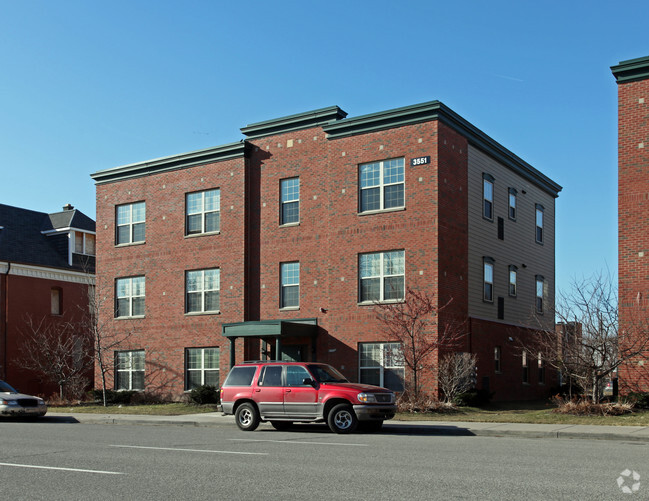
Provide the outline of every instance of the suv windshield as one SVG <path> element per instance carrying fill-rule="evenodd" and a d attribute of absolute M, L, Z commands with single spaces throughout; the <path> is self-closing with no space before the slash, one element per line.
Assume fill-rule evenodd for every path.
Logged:
<path fill-rule="evenodd" d="M 329 383 L 333 382 L 338 383 L 345 383 L 349 381 L 334 368 L 328 365 L 318 365 L 307 365 L 310 371 L 319 383 Z"/>

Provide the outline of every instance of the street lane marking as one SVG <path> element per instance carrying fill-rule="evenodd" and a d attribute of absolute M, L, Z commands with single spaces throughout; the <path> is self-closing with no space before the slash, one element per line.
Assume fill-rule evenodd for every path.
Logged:
<path fill-rule="evenodd" d="M 91 473 L 105 474 L 112 475 L 123 475 L 126 473 L 120 472 L 104 471 L 98 470 L 80 469 L 72 468 L 54 467 L 31 465 L 20 464 L 6 463 L 0 463 L 0 466 L 7 466 L 25 468 L 39 469 L 54 470 L 74 472 Z"/>
<path fill-rule="evenodd" d="M 189 452 L 211 453 L 222 454 L 251 455 L 268 455 L 268 453 L 248 452 L 231 451 L 209 450 L 190 449 L 178 448 L 157 447 L 145 446 L 123 445 L 111 445 L 111 447 L 122 448 L 142 449 L 174 451 Z"/>
<path fill-rule="evenodd" d="M 335 443 L 319 442 L 301 441 L 279 440 L 248 439 L 229 439 L 230 441 L 251 442 L 261 442 L 282 443 L 286 444 L 317 445 L 341 446 L 360 447 L 368 447 L 368 444 L 346 443 Z"/>

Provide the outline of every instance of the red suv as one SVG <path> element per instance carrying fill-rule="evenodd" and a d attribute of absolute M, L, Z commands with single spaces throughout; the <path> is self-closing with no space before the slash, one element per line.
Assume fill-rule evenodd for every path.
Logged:
<path fill-rule="evenodd" d="M 330 365 L 319 363 L 282 362 L 262 362 L 244 362 L 233 367 L 221 389 L 221 402 L 224 415 L 234 414 L 239 428 L 246 431 L 255 430 L 261 421 L 268 421 L 277 429 L 284 429 L 294 422 L 326 422 L 332 431 L 339 433 L 351 433 L 360 424 L 363 428 L 374 431 L 380 429 L 384 420 L 393 418 L 396 412 L 395 393 L 385 388 L 363 384 L 351 383 Z"/>

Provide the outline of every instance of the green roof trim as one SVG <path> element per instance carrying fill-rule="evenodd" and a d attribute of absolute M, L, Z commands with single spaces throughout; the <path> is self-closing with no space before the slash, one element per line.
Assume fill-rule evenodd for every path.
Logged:
<path fill-rule="evenodd" d="M 622 61 L 617 65 L 610 68 L 615 77 L 618 84 L 644 80 L 649 79 L 649 56 L 645 57 Z"/>
<path fill-rule="evenodd" d="M 269 136 L 324 125 L 345 118 L 348 114 L 337 106 L 328 107 L 260 122 L 250 124 L 240 129 L 242 133 L 250 139 Z"/>
<path fill-rule="evenodd" d="M 317 318 L 310 318 L 306 319 L 282 320 L 248 321 L 236 323 L 222 324 L 222 335 L 229 338 L 246 337 L 280 337 L 303 336 L 317 336 Z"/>
<path fill-rule="evenodd" d="M 90 175 L 98 185 L 127 179 L 141 177 L 164 172 L 182 169 L 214 162 L 244 157 L 246 145 L 245 141 L 241 141 L 195 151 L 122 166 L 99 171 Z"/>
<path fill-rule="evenodd" d="M 515 172 L 556 198 L 562 187 L 487 135 L 438 100 L 342 120 L 323 126 L 323 130 L 327 133 L 327 139 L 332 140 L 360 134 L 364 134 L 373 132 L 431 121 L 438 120 L 466 137 L 471 144 L 482 150 L 511 169 Z"/>

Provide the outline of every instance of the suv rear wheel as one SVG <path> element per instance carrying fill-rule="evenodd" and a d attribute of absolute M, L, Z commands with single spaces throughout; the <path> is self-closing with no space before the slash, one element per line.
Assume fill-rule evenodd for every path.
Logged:
<path fill-rule="evenodd" d="M 240 405 L 235 412 L 235 418 L 237 426 L 244 431 L 254 431 L 258 426 L 260 422 L 259 413 L 254 405 L 246 402 Z"/>
<path fill-rule="evenodd" d="M 334 433 L 344 434 L 353 432 L 356 428 L 358 424 L 358 420 L 351 405 L 343 403 L 334 406 L 328 414 L 327 421 L 329 427 Z"/>

